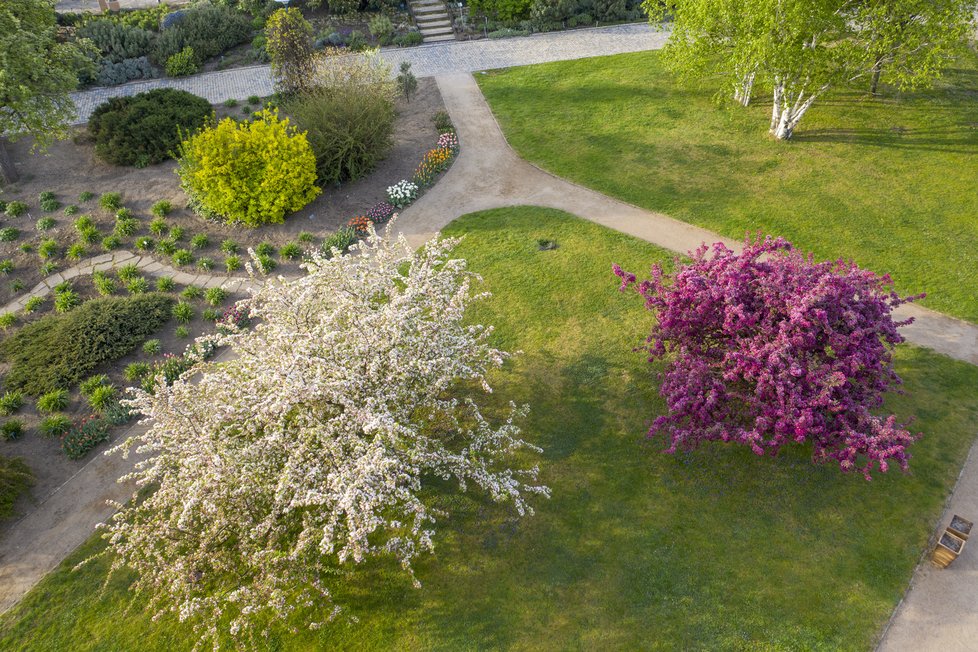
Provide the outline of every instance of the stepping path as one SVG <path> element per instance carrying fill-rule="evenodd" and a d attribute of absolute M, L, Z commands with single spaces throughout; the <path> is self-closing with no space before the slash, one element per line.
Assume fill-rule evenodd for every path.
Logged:
<path fill-rule="evenodd" d="M 142 255 L 123 250 L 118 250 L 114 252 L 87 259 L 72 267 L 52 275 L 42 280 L 29 292 L 22 295 L 0 308 L 0 314 L 21 311 L 28 300 L 34 297 L 43 297 L 53 292 L 53 288 L 64 281 L 83 276 L 89 276 L 98 271 L 106 271 L 133 264 L 143 273 L 155 277 L 169 276 L 177 283 L 183 285 L 194 285 L 206 288 L 220 287 L 232 294 L 247 291 L 257 285 L 248 277 L 239 277 L 189 273 L 160 262 L 148 255 Z"/>
<path fill-rule="evenodd" d="M 631 24 L 608 27 L 556 32 L 507 39 L 436 43 L 410 48 L 386 48 L 380 52 L 396 72 L 402 61 L 411 62 L 414 75 L 424 77 L 597 56 L 649 50 L 661 48 L 668 37 L 668 32 L 657 30 L 646 24 Z M 113 87 L 98 88 L 71 94 L 77 109 L 77 123 L 84 123 L 97 106 L 113 96 L 128 96 L 154 89 L 166 87 L 185 90 L 205 98 L 215 104 L 231 99 L 242 99 L 252 95 L 267 96 L 274 92 L 269 66 L 261 65 L 200 74 L 188 77 L 139 81 Z"/>

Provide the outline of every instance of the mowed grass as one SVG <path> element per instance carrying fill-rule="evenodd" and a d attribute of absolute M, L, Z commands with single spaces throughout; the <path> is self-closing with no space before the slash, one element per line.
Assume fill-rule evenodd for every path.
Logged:
<path fill-rule="evenodd" d="M 526 159 L 557 174 L 610 195 L 738 239 L 756 230 L 783 236 L 824 259 L 849 258 L 880 273 L 891 273 L 901 293 L 929 293 L 922 305 L 978 322 L 978 128 L 978 55 L 958 61 L 933 90 L 910 93 L 884 89 L 884 97 L 874 99 L 862 90 L 835 93 L 817 101 L 802 121 L 792 142 L 777 142 L 766 134 L 772 108 L 768 95 L 760 91 L 751 108 L 716 106 L 714 85 L 683 84 L 667 71 L 657 51 L 514 68 L 476 76 L 511 145 Z"/>
<path fill-rule="evenodd" d="M 521 521 L 477 494 L 440 498 L 454 515 L 441 523 L 436 552 L 416 566 L 423 588 L 416 590 L 392 564 L 370 563 L 342 576 L 337 594 L 348 614 L 320 632 L 274 630 L 266 647 L 273 650 L 792 650 L 868 650 L 906 586 L 976 431 L 978 369 L 918 349 L 901 346 L 897 364 L 908 394 L 891 398 L 887 407 L 904 418 L 915 414 L 923 438 L 913 447 L 912 473 L 890 472 L 869 482 L 831 466 L 812 466 L 809 447 L 794 447 L 777 458 L 759 458 L 739 447 L 712 445 L 687 455 L 663 455 L 663 442 L 645 440 L 646 423 L 662 409 L 651 365 L 634 350 L 651 324 L 638 296 L 618 293 L 611 263 L 639 271 L 671 256 L 651 245 L 557 211 L 523 207 L 468 215 L 451 225 L 447 233 L 466 235 L 458 251 L 494 295 L 478 306 L 471 318 L 495 325 L 498 345 L 524 352 L 495 376 L 493 401 L 531 403 L 525 435 L 546 450 L 538 461 L 554 497 L 537 501 L 537 515 Z M 93 539 L 0 620 L 0 650 L 187 650 L 193 645 L 189 628 L 168 617 L 153 623 L 138 602 L 128 613 L 127 577 L 116 578 L 103 598 L 98 593 L 106 566 L 102 562 L 73 573 L 68 568 L 100 545 Z M 557 240 L 557 250 L 539 251 L 539 238 Z"/>

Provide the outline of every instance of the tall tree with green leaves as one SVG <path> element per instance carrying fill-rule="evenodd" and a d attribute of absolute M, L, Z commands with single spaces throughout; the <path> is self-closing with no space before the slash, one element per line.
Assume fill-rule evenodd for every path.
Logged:
<path fill-rule="evenodd" d="M 891 81 L 901 88 L 926 86 L 936 79 L 961 50 L 975 30 L 976 0 L 866 0 L 858 5 L 853 22 L 861 48 L 865 51 L 870 69 L 870 93 L 878 94 L 880 80 L 884 72 Z"/>
<path fill-rule="evenodd" d="M 672 32 L 669 44 L 664 53 L 668 65 L 683 80 L 706 77 L 716 79 L 720 86 L 719 92 L 722 97 L 731 97 L 742 106 L 747 106 L 751 98 L 757 71 L 757 61 L 750 47 L 750 39 L 744 37 L 751 29 L 746 23 L 752 16 L 742 11 L 743 0 L 645 0 L 643 5 L 652 23 L 671 22 Z"/>
<path fill-rule="evenodd" d="M 742 104 L 747 105 L 755 83 L 772 90 L 771 135 L 780 140 L 788 139 L 812 105 L 831 90 L 869 76 L 874 90 L 885 67 L 900 87 L 924 85 L 937 77 L 973 27 L 973 0 L 664 0 L 645 0 L 644 6 L 654 24 L 671 20 L 673 32 L 665 52 L 672 66 L 684 77 L 719 78 L 721 96 L 730 93 Z"/>
<path fill-rule="evenodd" d="M 19 177 L 6 149 L 4 139 L 15 140 L 26 135 L 34 137 L 34 148 L 45 149 L 56 139 L 68 137 L 68 122 L 75 116 L 75 107 L 68 94 L 77 86 L 79 68 L 93 63 L 85 55 L 85 41 L 78 44 L 58 41 L 53 0 L 4 0 L 0 5 L 0 135 L 0 174 L 5 182 L 14 182 Z"/>
<path fill-rule="evenodd" d="M 315 69 L 315 53 L 312 41 L 313 28 L 296 7 L 276 10 L 266 22 L 265 31 L 267 42 L 266 48 L 270 58 L 272 71 L 276 79 L 279 90 L 287 94 L 295 94 L 307 88 L 312 81 Z"/>

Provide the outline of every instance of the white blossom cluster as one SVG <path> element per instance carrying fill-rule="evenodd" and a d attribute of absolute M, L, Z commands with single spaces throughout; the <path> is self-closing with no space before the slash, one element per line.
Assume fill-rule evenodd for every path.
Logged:
<path fill-rule="evenodd" d="M 398 208 L 403 208 L 407 206 L 417 198 L 418 190 L 418 185 L 407 180 L 403 180 L 387 188 L 388 201 L 394 206 Z"/>
<path fill-rule="evenodd" d="M 463 491 L 474 487 L 498 502 L 510 501 L 518 515 L 532 514 L 528 496 L 550 494 L 537 480 L 537 468 L 520 468 L 520 458 L 541 450 L 523 440 L 518 422 L 526 410 L 511 404 L 500 418 L 489 420 L 474 398 L 490 390 L 485 375 L 509 356 L 487 344 L 491 328 L 464 323 L 465 309 L 476 298 L 464 260 L 450 258 L 458 239 L 433 239 L 415 253 L 404 242 L 371 231 L 348 255 L 316 256 L 306 266 L 309 275 L 295 280 L 270 279 L 245 302 L 256 326 L 200 339 L 232 346 L 236 357 L 226 362 L 199 362 L 169 387 L 158 380 L 154 395 L 136 389 L 130 404 L 149 417 L 150 429 L 112 450 L 147 454 L 130 476 L 146 494 L 124 506 L 104 527 L 115 570 L 128 567 L 136 571 L 135 589 L 149 594 L 158 613 L 173 612 L 197 626 L 203 643 L 228 630 L 245 646 L 272 621 L 287 619 L 317 628 L 338 613 L 329 588 L 346 563 L 392 554 L 412 577 L 411 562 L 418 554 L 432 550 L 436 518 L 446 514 L 431 508 L 432 491 L 425 479 L 438 478 Z"/>

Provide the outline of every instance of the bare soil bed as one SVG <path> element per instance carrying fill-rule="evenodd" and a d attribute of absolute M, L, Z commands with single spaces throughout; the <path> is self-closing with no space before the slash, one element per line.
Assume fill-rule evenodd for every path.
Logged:
<path fill-rule="evenodd" d="M 223 239 L 232 239 L 244 248 L 268 241 L 278 248 L 304 231 L 321 238 L 347 223 L 351 217 L 365 213 L 370 206 L 386 199 L 386 188 L 403 179 L 410 179 L 426 151 L 436 146 L 438 135 L 431 118 L 445 107 L 433 79 L 419 79 L 418 92 L 408 101 L 398 100 L 393 149 L 372 173 L 362 179 L 335 187 L 326 187 L 315 201 L 287 218 L 284 224 L 254 229 L 206 221 L 185 208 L 187 199 L 175 173 L 176 163 L 172 160 L 141 169 L 108 165 L 95 157 L 93 146 L 79 138 L 54 144 L 46 155 L 31 155 L 29 139 L 17 142 L 9 149 L 21 175 L 19 183 L 0 189 L 0 201 L 24 201 L 30 209 L 17 219 L 0 215 L 0 226 L 17 228 L 21 233 L 16 240 L 0 243 L 0 260 L 11 259 L 14 269 L 0 281 L 0 304 L 6 303 L 23 291 L 15 287 L 32 288 L 41 278 L 37 245 L 45 238 L 55 238 L 63 251 L 78 238 L 72 223 L 77 216 L 65 216 L 63 206 L 78 205 L 80 214 L 91 214 L 103 236 L 111 233 L 115 215 L 98 207 L 97 196 L 107 192 L 121 192 L 123 206 L 132 210 L 141 222 L 139 231 L 121 245 L 133 251 L 134 238 L 152 236 L 147 229 L 152 205 L 161 199 L 171 202 L 175 210 L 165 218 L 170 226 L 179 226 L 186 234 L 176 246 L 186 249 L 192 236 L 206 233 L 210 245 L 194 252 L 195 259 L 210 258 L 216 263 L 212 273 L 224 272 L 224 255 L 218 248 Z M 63 207 L 47 214 L 39 208 L 38 194 L 47 191 L 53 192 Z M 41 234 L 35 228 L 36 219 L 47 216 L 56 219 L 56 227 Z M 297 273 L 299 261 L 282 261 L 275 273 Z M 242 106 L 230 108 L 220 105 L 214 107 L 219 117 L 242 114 Z M 82 203 L 78 198 L 81 192 L 92 192 L 97 198 Z M 89 256 L 104 253 L 96 243 L 88 248 Z M 62 258 L 55 259 L 61 270 L 71 265 Z M 162 262 L 173 264 L 169 257 L 153 253 Z M 27 253 L 20 249 L 25 243 L 33 249 Z"/>
<path fill-rule="evenodd" d="M 35 485 L 16 502 L 12 518 L 0 522 L 0 538 L 17 518 L 28 513 L 93 458 L 108 448 L 110 444 L 102 444 L 79 460 L 68 459 L 62 452 L 59 438 L 42 436 L 36 427 L 44 415 L 38 414 L 33 397 L 25 396 L 24 405 L 11 417 L 21 420 L 25 427 L 24 435 L 12 441 L 0 441 L 0 455 L 23 458 L 35 476 Z M 124 376 L 124 369 L 132 362 L 152 363 L 161 360 L 166 354 L 181 355 L 195 338 L 213 330 L 214 322 L 203 319 L 202 312 L 209 307 L 202 298 L 186 301 L 195 308 L 195 317 L 185 325 L 189 334 L 181 337 L 177 334 L 178 322 L 172 318 L 151 337 L 160 340 L 160 353 L 150 356 L 138 348 L 128 355 L 98 370 L 109 377 L 109 382 L 120 389 L 120 399 L 126 393 L 121 389 L 133 385 Z M 75 387 L 70 393 L 70 404 L 61 412 L 75 421 L 92 414 L 92 410 Z M 97 297 L 90 277 L 79 277 L 72 282 L 73 289 L 85 300 Z M 49 296 L 42 309 L 28 316 L 21 316 L 19 324 L 28 323 L 53 312 L 52 307 L 53 298 Z M 135 417 L 128 423 L 112 428 L 111 440 L 117 439 L 138 421 Z M 221 306 L 216 308 L 218 313 L 245 296 L 229 294 Z M 178 300 L 185 286 L 177 285 L 171 294 Z M 8 364 L 0 363 L 0 377 L 6 374 Z M 125 295 L 125 289 L 116 294 Z M 147 277 L 153 285 L 153 277 Z"/>

